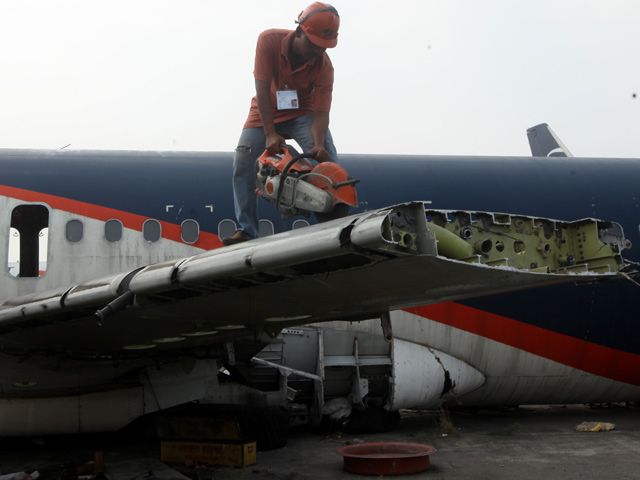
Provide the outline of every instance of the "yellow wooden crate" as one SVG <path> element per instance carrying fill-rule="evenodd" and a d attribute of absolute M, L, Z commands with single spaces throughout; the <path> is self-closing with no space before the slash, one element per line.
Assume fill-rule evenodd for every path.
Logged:
<path fill-rule="evenodd" d="M 200 442 L 170 441 L 161 441 L 161 461 L 172 463 L 182 463 L 188 460 L 201 462 L 213 466 L 245 466 L 257 463 L 256 442 L 240 443 L 222 443 Z"/>

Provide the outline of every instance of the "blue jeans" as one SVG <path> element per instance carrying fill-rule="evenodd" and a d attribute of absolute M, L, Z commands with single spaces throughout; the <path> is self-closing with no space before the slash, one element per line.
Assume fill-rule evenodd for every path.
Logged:
<path fill-rule="evenodd" d="M 256 184 L 255 163 L 259 156 L 266 150 L 266 136 L 262 127 L 243 129 L 234 154 L 233 180 L 234 206 L 239 228 L 251 237 L 256 239 L 259 235 L 258 198 L 255 192 Z M 313 148 L 314 144 L 311 134 L 311 127 L 313 123 L 314 114 L 309 114 L 297 118 L 276 124 L 277 133 L 296 141 L 305 153 Z M 325 147 L 332 161 L 337 161 L 337 153 L 329 130 L 326 135 Z"/>

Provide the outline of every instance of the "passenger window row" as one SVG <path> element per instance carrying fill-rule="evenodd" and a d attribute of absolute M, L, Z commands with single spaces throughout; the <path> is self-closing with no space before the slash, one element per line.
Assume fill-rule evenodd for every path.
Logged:
<path fill-rule="evenodd" d="M 181 227 L 181 237 L 182 241 L 188 244 L 196 243 L 200 234 L 199 222 L 189 219 L 182 222 Z M 142 228 L 143 239 L 148 242 L 155 243 L 161 239 L 162 227 L 160 222 L 154 219 L 149 219 L 144 222 Z M 121 241 L 123 233 L 123 226 L 121 221 L 116 219 L 111 219 L 105 222 L 104 231 L 104 237 L 108 242 L 113 243 Z M 72 243 L 76 243 L 82 240 L 84 227 L 82 221 L 77 219 L 73 219 L 67 222 L 65 229 L 65 234 L 66 240 Z"/>
<path fill-rule="evenodd" d="M 24 204 L 13 208 L 11 219 L 9 247 L 7 263 L 8 270 L 11 275 L 17 277 L 38 277 L 43 275 L 47 267 L 49 227 L 49 210 L 46 206 L 37 204 Z M 186 219 L 181 224 L 181 240 L 188 244 L 195 244 L 200 236 L 200 227 L 197 221 L 192 219 Z M 162 237 L 162 225 L 157 219 L 147 219 L 142 226 L 142 234 L 145 241 L 152 243 L 159 241 Z M 122 239 L 124 229 L 121 221 L 117 219 L 110 219 L 104 223 L 104 239 L 110 243 L 116 243 Z M 78 243 L 84 238 L 84 223 L 79 219 L 70 219 L 65 226 L 65 239 L 71 243 Z M 218 224 L 218 236 L 222 238 L 233 235 L 237 227 L 233 220 L 225 219 Z M 264 219 L 260 221 L 260 236 L 265 237 L 274 234 L 274 226 L 271 221 Z M 293 230 L 310 225 L 306 220 L 295 220 L 292 225 Z"/>

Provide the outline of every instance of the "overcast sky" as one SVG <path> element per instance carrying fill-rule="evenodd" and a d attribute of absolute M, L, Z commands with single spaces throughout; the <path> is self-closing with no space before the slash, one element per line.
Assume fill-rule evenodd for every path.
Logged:
<path fill-rule="evenodd" d="M 491 155 L 530 155 L 525 129 L 543 122 L 549 123 L 575 156 L 640 157 L 640 2 L 633 0 L 394 0 L 334 0 L 342 19 L 338 47 L 328 50 L 336 71 L 331 126 L 338 152 Z M 252 72 L 257 35 L 266 28 L 295 28 L 294 19 L 310 1 L 258 0 L 227 1 L 201 0 L 0 0 L 0 148 L 53 148 L 232 151 L 235 146 L 254 92 Z"/>

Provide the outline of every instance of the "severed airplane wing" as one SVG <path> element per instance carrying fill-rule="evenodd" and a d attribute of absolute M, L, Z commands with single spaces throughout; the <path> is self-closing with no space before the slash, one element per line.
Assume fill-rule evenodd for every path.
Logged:
<path fill-rule="evenodd" d="M 46 292 L 4 301 L 0 305 L 0 342 L 4 353 L 18 355 L 40 353 L 67 358 L 137 358 L 171 356 L 172 351 L 198 353 L 219 346 L 234 337 L 251 335 L 258 340 L 263 334 L 274 337 L 283 327 L 332 320 L 358 320 L 380 315 L 390 310 L 554 284 L 617 278 L 625 266 L 619 252 L 629 247 L 618 224 L 590 219 L 568 222 L 505 214 L 427 210 L 421 201 L 389 207 L 208 252 Z"/>

